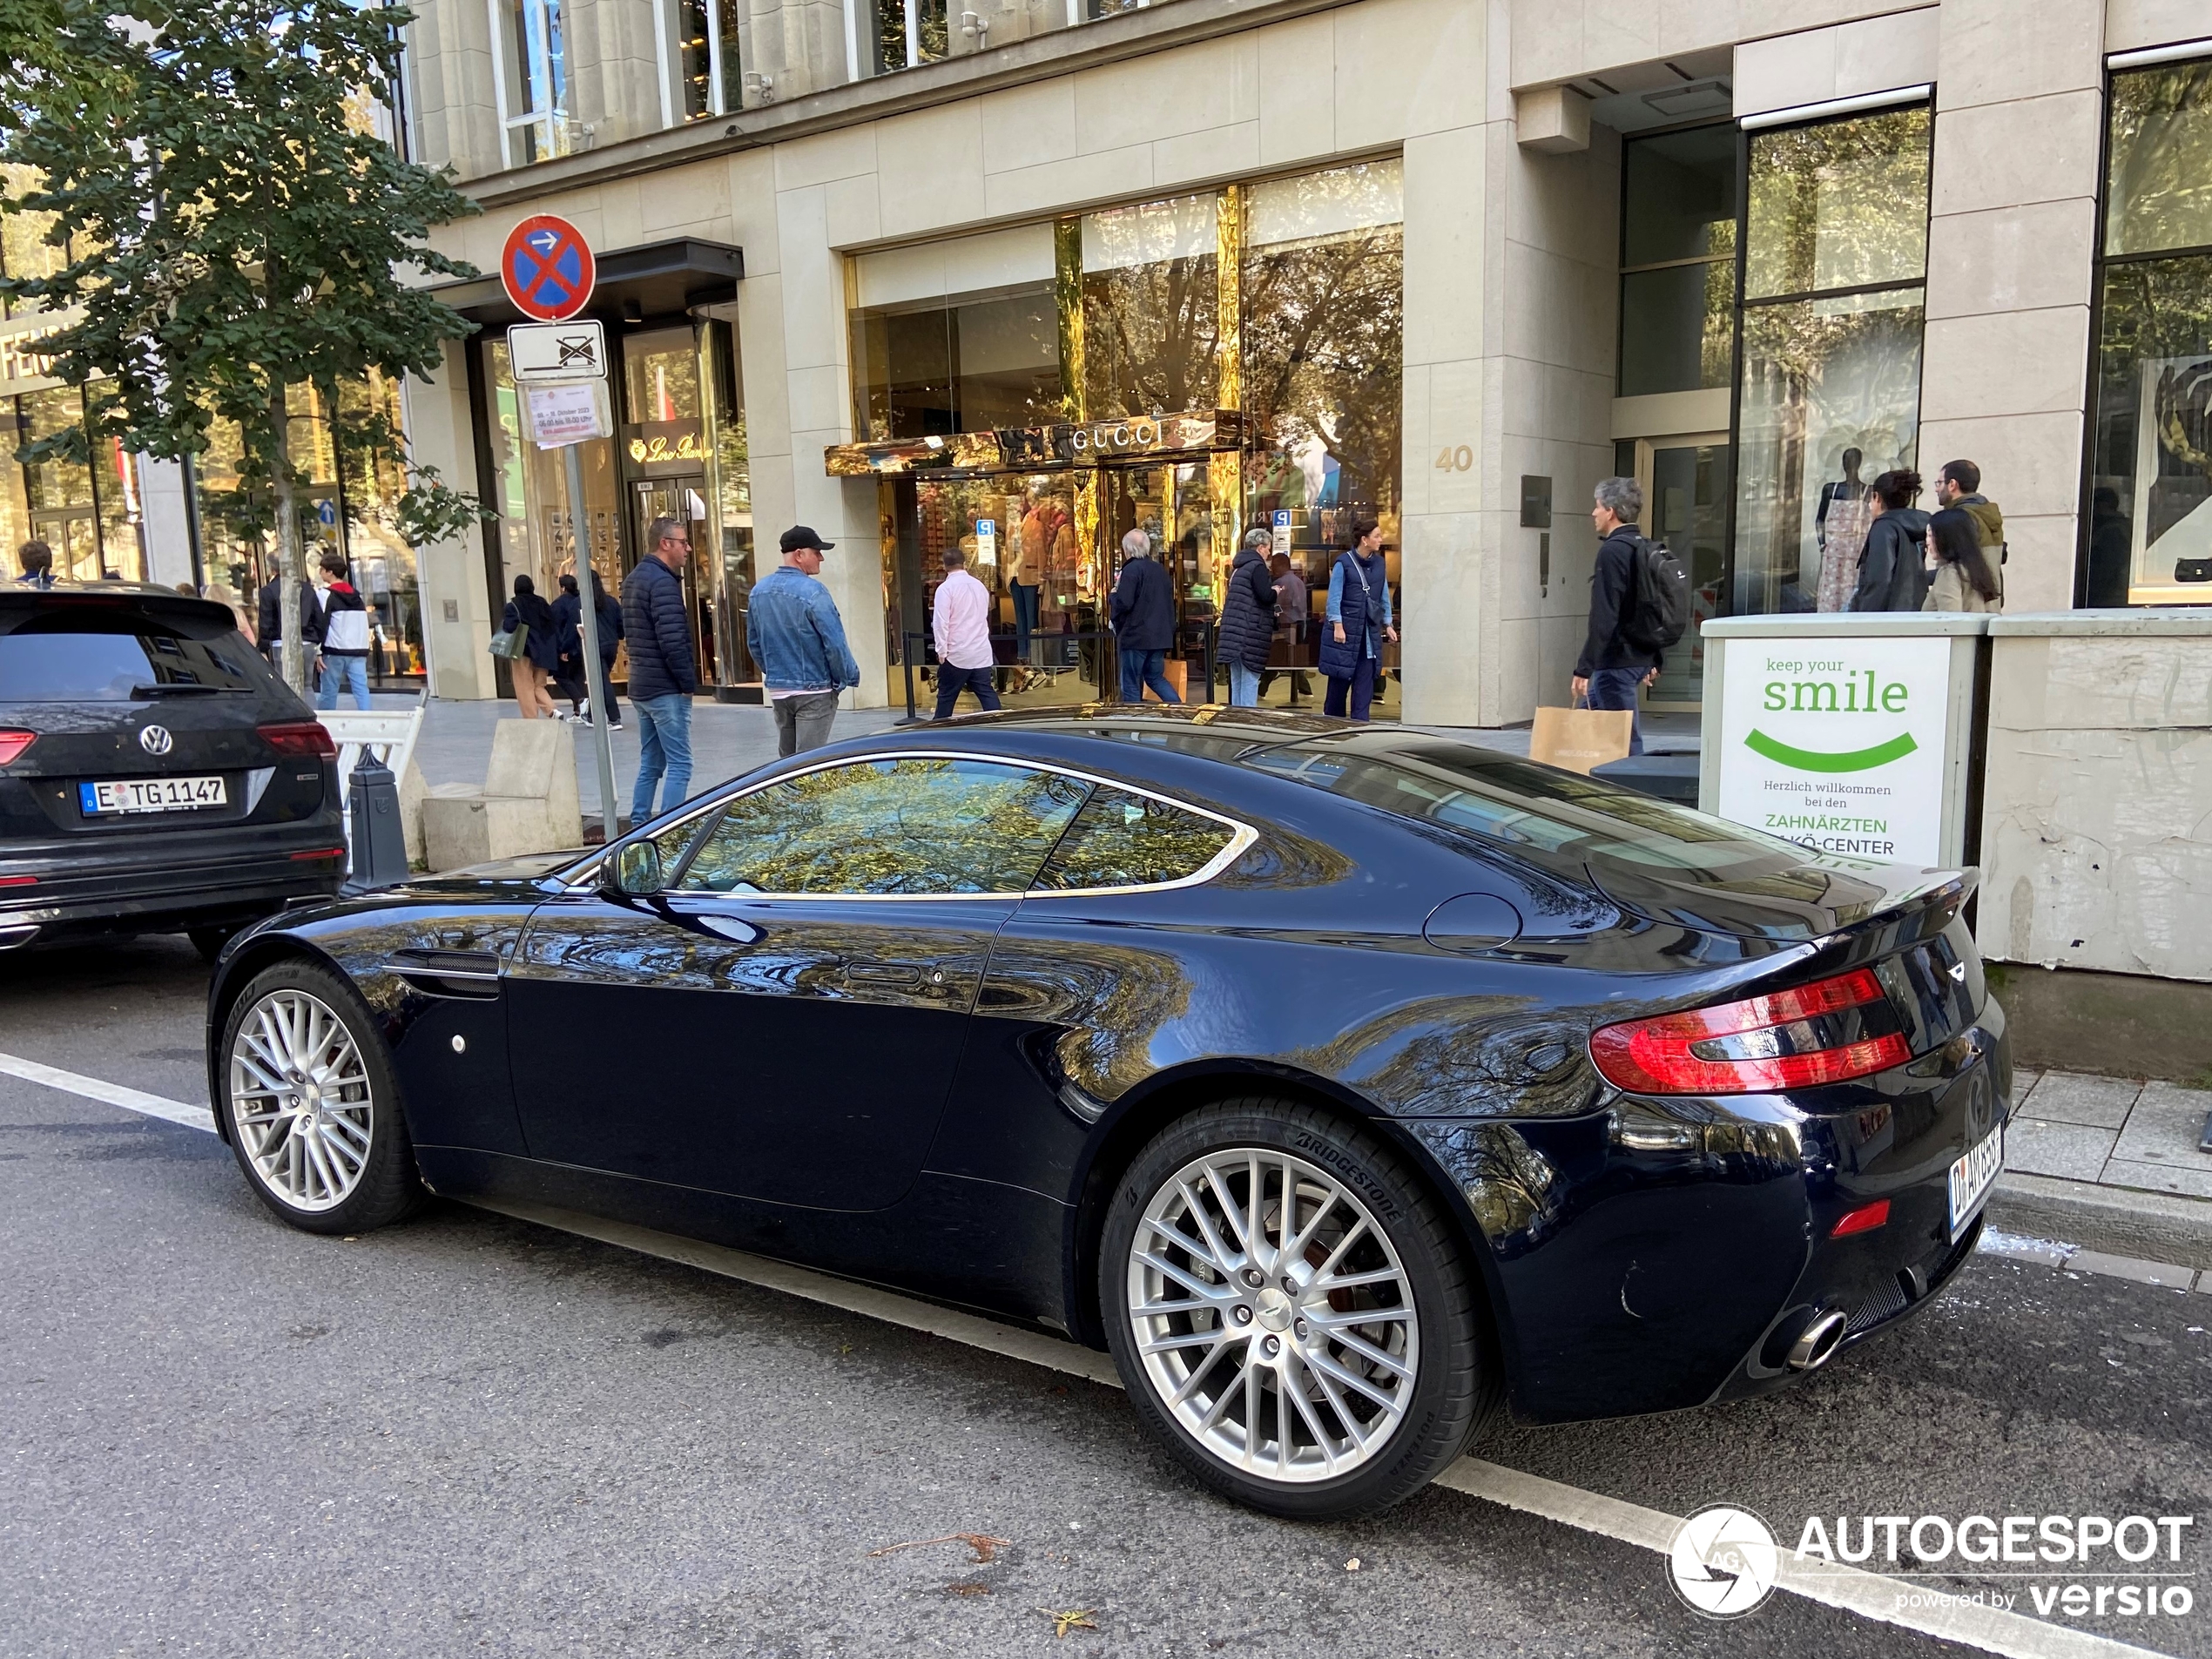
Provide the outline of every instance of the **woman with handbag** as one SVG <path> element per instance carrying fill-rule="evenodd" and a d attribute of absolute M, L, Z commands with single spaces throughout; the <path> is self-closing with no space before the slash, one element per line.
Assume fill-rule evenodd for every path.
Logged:
<path fill-rule="evenodd" d="M 559 645 L 556 624 L 548 602 L 536 594 L 534 580 L 526 573 L 514 577 L 513 596 L 503 609 L 500 631 L 509 637 L 505 654 L 510 662 L 516 701 L 523 718 L 556 718 L 556 710 L 546 687 L 549 676 L 559 667 Z"/>
<path fill-rule="evenodd" d="M 1362 515 L 1352 522 L 1353 545 L 1339 555 L 1332 570 L 1318 664 L 1328 682 L 1324 713 L 1367 722 L 1379 669 L 1380 644 L 1397 641 L 1380 529 L 1375 519 Z"/>

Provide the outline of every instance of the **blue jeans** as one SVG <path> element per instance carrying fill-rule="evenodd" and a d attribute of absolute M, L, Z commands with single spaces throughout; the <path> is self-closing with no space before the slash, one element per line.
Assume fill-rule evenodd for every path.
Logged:
<path fill-rule="evenodd" d="M 1594 710 L 1632 711 L 1630 755 L 1640 755 L 1644 752 L 1641 737 L 1638 692 L 1648 670 L 1641 668 L 1597 668 L 1588 675 L 1587 705 Z"/>
<path fill-rule="evenodd" d="M 1143 688 L 1149 686 L 1163 704 L 1179 704 L 1182 700 L 1164 675 L 1166 653 L 1163 650 L 1144 651 L 1124 649 L 1119 651 L 1122 701 L 1131 705 L 1142 702 Z"/>
<path fill-rule="evenodd" d="M 984 711 L 995 711 L 1002 706 L 995 683 L 995 671 L 994 667 L 961 668 L 941 663 L 937 670 L 937 700 L 934 718 L 941 721 L 951 718 L 961 691 L 972 691 Z"/>
<path fill-rule="evenodd" d="M 1258 706 L 1259 699 L 1260 671 L 1233 663 L 1229 665 L 1230 702 L 1231 706 Z"/>
<path fill-rule="evenodd" d="M 349 685 L 357 710 L 366 711 L 371 708 L 371 698 L 365 657 L 330 654 L 324 657 L 324 665 L 316 706 L 320 710 L 335 710 L 341 681 Z"/>
<path fill-rule="evenodd" d="M 691 701 L 688 694 L 672 693 L 656 698 L 633 700 L 640 731 L 640 765 L 631 806 L 632 826 L 643 824 L 654 816 L 654 786 L 666 778 L 661 792 L 661 812 L 671 810 L 687 799 L 692 764 L 690 735 Z"/>
<path fill-rule="evenodd" d="M 1015 662 L 1026 664 L 1029 662 L 1031 638 L 1037 628 L 1041 585 L 1014 583 L 1009 584 L 1015 619 Z"/>

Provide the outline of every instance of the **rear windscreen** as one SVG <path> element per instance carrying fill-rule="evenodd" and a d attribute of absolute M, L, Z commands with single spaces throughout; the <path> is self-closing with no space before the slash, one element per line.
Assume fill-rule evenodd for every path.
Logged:
<path fill-rule="evenodd" d="M 1608 859 L 1696 881 L 1775 874 L 1806 863 L 1805 852 L 1793 844 L 1602 782 L 1460 742 L 1407 732 L 1312 740 L 1249 753 L 1244 763 L 1413 819 L 1450 826 L 1569 866 Z"/>
<path fill-rule="evenodd" d="M 190 622 L 172 622 L 131 606 L 112 609 L 35 612 L 0 637 L 0 703 L 120 701 L 146 697 L 258 691 L 268 683 L 267 670 L 235 630 L 201 638 Z"/>

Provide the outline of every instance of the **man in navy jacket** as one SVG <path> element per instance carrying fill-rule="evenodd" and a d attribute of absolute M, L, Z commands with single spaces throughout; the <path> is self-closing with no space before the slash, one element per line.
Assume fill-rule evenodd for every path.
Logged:
<path fill-rule="evenodd" d="M 1643 509 L 1642 489 L 1633 478 L 1612 477 L 1601 481 L 1595 489 L 1592 520 L 1602 540 L 1592 577 L 1592 595 L 1587 637 L 1575 668 L 1572 686 L 1575 696 L 1596 710 L 1623 710 L 1632 712 L 1630 753 L 1642 754 L 1638 691 L 1659 674 L 1661 653 L 1628 637 L 1624 628 L 1635 617 L 1636 563 L 1642 539 L 1636 523 Z"/>
<path fill-rule="evenodd" d="M 1149 685 L 1163 703 L 1176 704 L 1182 700 L 1165 675 L 1166 651 L 1175 640 L 1174 586 L 1169 572 L 1152 556 L 1150 536 L 1141 529 L 1130 530 L 1121 540 L 1125 562 L 1109 604 L 1109 617 L 1118 647 L 1122 702 L 1136 705 Z"/>
<path fill-rule="evenodd" d="M 648 553 L 624 582 L 622 597 L 624 637 L 629 651 L 631 693 L 640 726 L 640 765 L 631 805 L 631 822 L 639 825 L 653 817 L 655 787 L 661 786 L 660 811 L 669 811 L 687 799 L 692 765 L 690 734 L 692 695 L 697 688 L 696 666 L 680 570 L 690 556 L 690 533 L 685 522 L 665 516 L 653 519 L 647 531 Z"/>

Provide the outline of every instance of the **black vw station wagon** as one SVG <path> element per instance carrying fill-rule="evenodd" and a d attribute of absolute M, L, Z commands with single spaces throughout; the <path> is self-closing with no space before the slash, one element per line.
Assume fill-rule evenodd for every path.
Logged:
<path fill-rule="evenodd" d="M 1143 1419 L 1200 1480 L 1269 1512 L 1318 1517 L 1388 1505 L 1442 1471 L 1501 1402 L 1532 1424 L 1688 1407 L 1776 1388 L 1926 1305 L 1969 1255 L 2000 1164 L 2011 1087 L 2004 1026 L 1961 914 L 1973 876 L 1817 856 L 1758 833 L 1444 736 L 1248 710 L 1098 707 L 969 719 L 833 745 L 720 786 L 603 851 L 511 862 L 285 914 L 228 948 L 210 991 L 210 1081 L 219 1126 L 255 1192 L 294 1226 L 351 1234 L 404 1217 L 429 1191 L 556 1206 L 718 1242 L 1050 1329 L 1112 1353 Z"/>
<path fill-rule="evenodd" d="M 346 854 L 333 739 L 237 630 L 229 607 L 156 587 L 103 582 L 98 584 L 0 585 L 0 950 L 138 933 L 186 931 L 210 956 L 231 934 L 296 900 L 333 896 L 344 879 Z"/>

